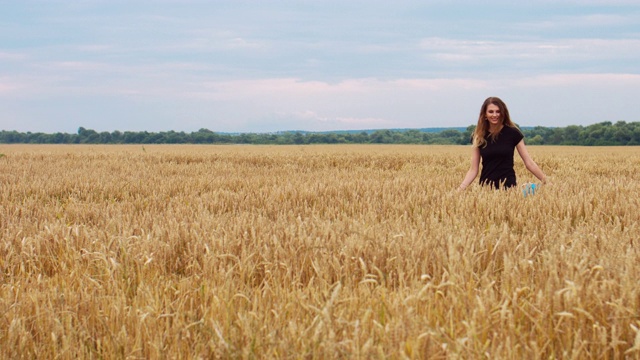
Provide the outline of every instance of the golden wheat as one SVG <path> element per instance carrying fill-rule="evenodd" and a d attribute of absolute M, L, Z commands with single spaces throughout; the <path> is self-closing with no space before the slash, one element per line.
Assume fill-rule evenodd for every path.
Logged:
<path fill-rule="evenodd" d="M 455 191 L 469 166 L 470 148 L 453 146 L 0 146 L 0 165 L 0 358 L 367 358 L 632 358 L 640 356 L 640 173 L 640 148 L 530 147 L 534 158 L 554 182 L 526 199 L 519 190 L 493 191 L 473 185 L 463 193 Z M 516 165 L 520 183 L 534 180 L 517 158 Z"/>

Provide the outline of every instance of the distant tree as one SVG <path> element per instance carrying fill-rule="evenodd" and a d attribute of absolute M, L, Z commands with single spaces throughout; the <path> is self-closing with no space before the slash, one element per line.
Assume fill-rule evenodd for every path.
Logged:
<path fill-rule="evenodd" d="M 115 130 L 117 131 L 113 131 L 112 134 L 111 133 L 113 143 L 122 143 L 123 141 L 123 136 L 122 132 Z"/>
<path fill-rule="evenodd" d="M 447 143 L 454 144 L 459 143 L 461 142 L 463 137 L 464 137 L 464 133 L 461 133 L 460 131 L 453 129 L 448 130 L 440 131 L 439 136 L 444 139 L 447 140 Z"/>
<path fill-rule="evenodd" d="M 540 145 L 544 144 L 544 140 L 540 134 L 537 134 L 532 138 L 527 141 L 529 145 Z"/>
<path fill-rule="evenodd" d="M 571 126 L 567 126 L 564 130 L 563 138 L 562 142 L 565 144 L 570 145 L 575 145 L 579 143 L 579 139 L 581 130 L 583 130 L 578 126 L 573 125 Z"/>
<path fill-rule="evenodd" d="M 145 131 L 139 132 L 98 132 L 80 126 L 76 134 L 56 133 L 52 134 L 10 131 L 0 130 L 0 143 L 44 143 L 59 144 L 63 143 L 84 144 L 112 143 L 143 144 L 147 143 L 164 144 L 192 143 L 199 144 L 228 144 L 232 143 L 249 144 L 331 144 L 348 143 L 409 144 L 469 144 L 475 126 L 471 125 L 463 132 L 456 129 L 449 129 L 433 132 L 424 132 L 416 129 L 402 130 L 377 130 L 372 132 L 362 131 L 358 133 L 350 132 L 303 133 L 299 132 L 223 134 L 203 128 L 191 133 L 173 131 L 153 133 Z M 640 145 L 640 122 L 632 122 L 618 121 L 614 124 L 609 120 L 584 127 L 576 125 L 553 128 L 541 127 L 527 128 L 523 130 L 528 144 L 551 145 Z"/>
<path fill-rule="evenodd" d="M 475 125 L 472 125 L 468 126 L 462 135 L 460 139 L 460 144 L 469 144 L 471 141 L 472 136 L 476 126 Z"/>
<path fill-rule="evenodd" d="M 305 137 L 300 132 L 296 132 L 293 136 L 293 138 L 292 140 L 294 144 L 304 144 L 305 142 Z"/>
<path fill-rule="evenodd" d="M 101 132 L 99 135 L 99 142 L 104 144 L 108 144 L 112 143 L 112 137 L 111 133 L 107 132 Z"/>
<path fill-rule="evenodd" d="M 80 144 L 81 143 L 89 143 L 93 144 L 101 142 L 100 141 L 100 136 L 96 131 L 88 129 L 83 128 L 85 127 L 80 127 L 78 130 L 78 135 Z"/>
<path fill-rule="evenodd" d="M 422 136 L 421 131 L 420 131 L 416 129 L 411 129 L 404 132 L 400 134 L 402 135 L 401 140 L 402 143 L 411 144 L 415 144 L 422 143 Z"/>
<path fill-rule="evenodd" d="M 135 132 L 125 131 L 123 135 L 123 142 L 129 144 L 138 144 L 142 143 L 145 137 L 144 133 L 140 132 Z"/>
<path fill-rule="evenodd" d="M 4 131 L 4 130 L 0 132 L 0 142 L 9 144 L 14 143 L 20 143 L 24 142 L 24 134 L 20 133 L 16 131 Z"/>
<path fill-rule="evenodd" d="M 384 130 L 377 130 L 371 134 L 370 138 L 372 143 L 381 143 L 379 144 L 388 143 L 393 143 L 394 138 L 393 134 L 390 130 L 386 129 Z"/>
<path fill-rule="evenodd" d="M 370 141 L 369 135 L 367 132 L 363 131 L 362 131 L 354 137 L 356 143 L 366 143 Z"/>

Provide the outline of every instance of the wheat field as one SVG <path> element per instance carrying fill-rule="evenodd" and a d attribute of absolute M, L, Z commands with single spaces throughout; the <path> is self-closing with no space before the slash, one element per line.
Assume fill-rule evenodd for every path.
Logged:
<path fill-rule="evenodd" d="M 358 359 L 607 359 L 640 358 L 640 147 L 528 147 L 533 157 L 554 183 L 525 198 L 520 190 L 496 191 L 479 187 L 477 181 L 464 192 L 456 191 L 470 164 L 469 146 L 340 145 L 322 146 L 170 146 L 0 145 L 0 358 L 192 359 L 196 358 L 285 359 L 353 358 Z M 534 180 L 516 154 L 516 170 L 520 183 Z"/>

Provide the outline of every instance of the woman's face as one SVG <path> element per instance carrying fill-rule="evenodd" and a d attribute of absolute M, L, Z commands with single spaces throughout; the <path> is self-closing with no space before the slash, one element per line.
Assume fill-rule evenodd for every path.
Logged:
<path fill-rule="evenodd" d="M 502 119 L 502 115 L 498 106 L 494 104 L 489 104 L 486 110 L 485 116 L 488 121 L 490 126 L 493 127 L 498 125 L 501 124 Z"/>

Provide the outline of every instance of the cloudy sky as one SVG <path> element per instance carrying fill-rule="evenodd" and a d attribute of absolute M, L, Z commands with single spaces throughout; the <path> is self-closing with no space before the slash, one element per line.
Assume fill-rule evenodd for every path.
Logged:
<path fill-rule="evenodd" d="M 513 119 L 522 126 L 548 126 L 587 125 L 603 121 L 640 121 L 640 0 L 534 0 L 524 1 L 502 0 L 477 1 L 467 0 L 282 0 L 277 1 L 70 0 L 64 1 L 0 0 L 0 130 L 75 133 L 80 126 L 98 131 L 196 131 L 201 128 L 227 132 L 265 132 L 285 130 L 327 130 L 469 126 L 476 122 L 480 105 L 487 96 L 499 96 L 507 103 Z"/>

